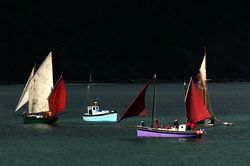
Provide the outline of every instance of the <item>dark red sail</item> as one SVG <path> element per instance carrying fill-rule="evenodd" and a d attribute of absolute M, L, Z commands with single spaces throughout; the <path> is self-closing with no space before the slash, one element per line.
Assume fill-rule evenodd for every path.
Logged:
<path fill-rule="evenodd" d="M 49 107 L 50 111 L 54 114 L 59 113 L 63 111 L 66 103 L 66 91 L 62 75 L 57 82 L 49 97 Z"/>
<path fill-rule="evenodd" d="M 208 111 L 201 99 L 196 88 L 194 83 L 192 79 L 190 81 L 188 90 L 185 101 L 186 106 L 186 110 L 187 122 L 195 123 L 197 122 L 211 117 L 211 116 Z"/>
<path fill-rule="evenodd" d="M 147 82 L 147 83 L 141 91 L 134 99 L 130 104 L 128 108 L 121 117 L 119 121 L 119 122 L 123 119 L 130 117 L 137 116 L 145 116 L 146 114 L 145 97 L 146 90 L 147 88 L 151 82 L 151 80 Z"/>

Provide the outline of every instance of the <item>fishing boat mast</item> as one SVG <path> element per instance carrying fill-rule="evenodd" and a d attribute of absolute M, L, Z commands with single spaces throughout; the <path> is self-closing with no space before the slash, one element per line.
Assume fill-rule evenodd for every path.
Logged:
<path fill-rule="evenodd" d="M 88 100 L 87 106 L 92 105 L 93 105 L 92 96 L 92 76 L 90 73 L 89 79 L 89 83 L 87 87 L 88 91 L 87 102 Z"/>

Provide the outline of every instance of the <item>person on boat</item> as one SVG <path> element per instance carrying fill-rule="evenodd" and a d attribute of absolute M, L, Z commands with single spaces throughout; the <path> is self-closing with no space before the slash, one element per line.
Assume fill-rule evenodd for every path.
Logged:
<path fill-rule="evenodd" d="M 213 114 L 210 119 L 211 119 L 211 124 L 214 124 L 215 122 L 215 118 Z"/>
<path fill-rule="evenodd" d="M 159 126 L 157 118 L 155 121 L 155 128 L 158 128 Z"/>
<path fill-rule="evenodd" d="M 43 113 L 45 117 L 49 118 L 52 117 L 52 112 L 51 111 L 47 111 Z"/>
<path fill-rule="evenodd" d="M 178 119 L 175 119 L 173 123 L 174 128 L 178 129 L 179 128 L 179 124 Z"/>
<path fill-rule="evenodd" d="M 192 123 L 191 125 L 191 129 L 194 130 L 196 126 L 195 123 Z"/>
<path fill-rule="evenodd" d="M 140 126 L 143 127 L 144 125 L 144 121 L 142 119 L 140 122 Z"/>
<path fill-rule="evenodd" d="M 191 130 L 191 125 L 192 123 L 191 122 L 187 122 L 186 125 L 186 130 Z"/>

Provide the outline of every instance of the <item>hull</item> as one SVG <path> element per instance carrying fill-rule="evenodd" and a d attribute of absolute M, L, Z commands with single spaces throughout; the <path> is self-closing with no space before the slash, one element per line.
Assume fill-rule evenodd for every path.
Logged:
<path fill-rule="evenodd" d="M 164 138 L 201 138 L 202 132 L 199 131 L 201 130 L 193 131 L 178 131 L 160 130 L 152 128 L 140 127 L 138 128 L 137 129 L 137 137 L 147 137 Z"/>
<path fill-rule="evenodd" d="M 215 120 L 213 119 L 205 119 L 205 120 L 197 122 L 198 127 L 199 126 L 208 127 L 213 127 L 214 125 Z"/>
<path fill-rule="evenodd" d="M 42 117 L 44 118 L 30 117 L 24 116 L 24 124 L 52 124 L 56 122 L 57 121 L 57 117 L 50 118 Z"/>
<path fill-rule="evenodd" d="M 82 117 L 84 121 L 93 122 L 116 122 L 117 120 L 117 112 L 113 113 L 111 113 L 99 115 L 83 115 Z"/>

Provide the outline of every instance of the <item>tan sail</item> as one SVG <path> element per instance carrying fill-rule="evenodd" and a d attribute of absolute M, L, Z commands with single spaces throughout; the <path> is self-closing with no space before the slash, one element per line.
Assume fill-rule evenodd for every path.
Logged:
<path fill-rule="evenodd" d="M 29 93 L 31 85 L 30 82 L 34 74 L 34 67 L 33 67 L 30 75 L 28 79 L 28 81 L 27 81 L 22 93 L 17 105 L 15 111 L 17 111 L 25 104 L 29 101 Z"/>
<path fill-rule="evenodd" d="M 198 91 L 201 98 L 205 106 L 206 106 L 207 103 L 206 98 L 206 89 L 207 91 L 206 86 L 206 53 L 205 53 L 201 66 L 199 70 L 198 79 L 199 80 L 198 87 Z"/>
<path fill-rule="evenodd" d="M 29 106 L 28 113 L 36 113 L 49 111 L 48 98 L 49 94 L 50 94 L 53 87 L 53 80 L 52 61 L 52 53 L 50 52 L 47 57 L 36 72 L 32 78 L 30 82 L 32 82 L 29 84 L 31 84 L 29 96 Z"/>

